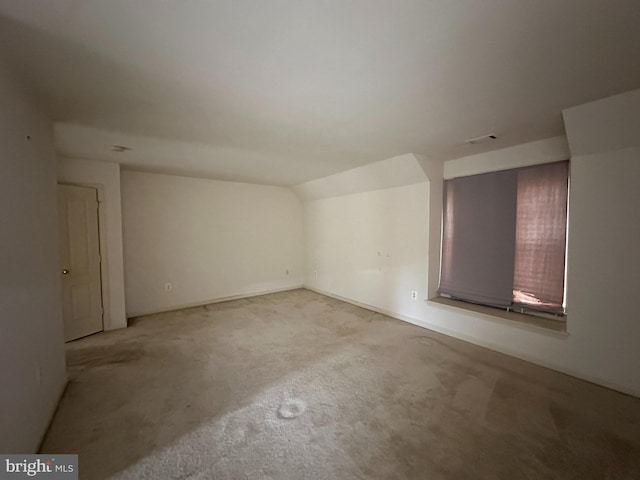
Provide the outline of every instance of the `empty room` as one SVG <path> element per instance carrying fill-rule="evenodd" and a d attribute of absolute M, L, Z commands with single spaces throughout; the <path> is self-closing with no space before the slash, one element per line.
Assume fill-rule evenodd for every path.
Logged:
<path fill-rule="evenodd" d="M 0 267 L 0 478 L 133 479 L 640 479 L 640 86 L 640 1 L 631 0 L 0 0 Z"/>

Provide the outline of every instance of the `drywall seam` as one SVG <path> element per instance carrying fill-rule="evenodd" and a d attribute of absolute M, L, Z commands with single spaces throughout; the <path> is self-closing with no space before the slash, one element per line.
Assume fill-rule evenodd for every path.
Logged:
<path fill-rule="evenodd" d="M 605 379 L 583 374 L 559 365 L 555 363 L 542 360 L 504 347 L 500 345 L 487 342 L 477 338 L 444 328 L 432 323 L 404 315 L 388 310 L 377 307 L 306 285 L 303 285 L 305 289 L 369 310 L 439 333 L 494 351 L 564 374 L 592 383 L 595 385 L 608 388 L 622 393 L 640 398 L 640 390 L 633 389 L 613 383 Z"/>
<path fill-rule="evenodd" d="M 303 284 L 296 284 L 296 285 L 280 288 L 263 290 L 244 294 L 234 295 L 212 299 L 201 302 L 197 302 L 179 305 L 171 308 L 168 310 L 157 310 L 138 312 L 126 315 L 128 319 L 143 316 L 169 312 L 184 309 L 191 308 L 230 301 L 254 297 L 275 293 L 277 293 L 305 288 Z"/>

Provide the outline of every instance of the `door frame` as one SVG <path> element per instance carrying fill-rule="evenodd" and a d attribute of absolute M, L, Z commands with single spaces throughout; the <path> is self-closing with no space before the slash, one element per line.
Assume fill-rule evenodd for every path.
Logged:
<path fill-rule="evenodd" d="M 106 232 L 105 210 L 102 208 L 105 196 L 105 188 L 103 184 L 88 183 L 80 182 L 68 182 L 60 181 L 56 184 L 63 185 L 92 188 L 97 191 L 98 211 L 98 232 L 100 256 L 101 302 L 102 300 L 102 331 L 107 331 L 110 324 L 109 284 L 108 265 L 107 256 L 108 256 Z"/>

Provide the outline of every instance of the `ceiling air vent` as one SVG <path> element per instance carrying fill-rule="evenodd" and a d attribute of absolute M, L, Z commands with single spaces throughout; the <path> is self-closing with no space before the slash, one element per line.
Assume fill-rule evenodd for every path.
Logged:
<path fill-rule="evenodd" d="M 477 144 L 482 143 L 488 141 L 494 140 L 498 137 L 497 136 L 493 134 L 490 134 L 482 136 L 465 140 L 465 143 L 470 144 Z"/>
<path fill-rule="evenodd" d="M 132 148 L 121 145 L 111 145 L 110 148 L 111 151 L 121 153 L 130 150 L 132 150 Z"/>

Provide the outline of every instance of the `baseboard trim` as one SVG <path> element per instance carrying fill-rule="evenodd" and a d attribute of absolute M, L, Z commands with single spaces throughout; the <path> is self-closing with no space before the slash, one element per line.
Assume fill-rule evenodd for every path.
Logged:
<path fill-rule="evenodd" d="M 593 384 L 635 397 L 640 397 L 640 391 L 613 383 L 606 380 L 581 373 L 557 364 L 539 359 L 477 338 L 454 331 L 426 321 L 404 315 L 355 300 L 305 285 L 305 289 L 369 310 L 403 321 L 419 327 L 473 344 L 500 353 L 576 378 L 586 381 Z"/>
<path fill-rule="evenodd" d="M 127 319 L 143 316 L 169 312 L 184 309 L 197 307 L 212 304 L 248 298 L 271 294 L 300 289 L 305 288 L 301 283 L 296 285 L 259 291 L 249 293 L 216 298 L 204 301 L 178 305 L 179 306 L 173 306 L 167 309 L 164 309 L 131 313 L 127 313 Z"/>

